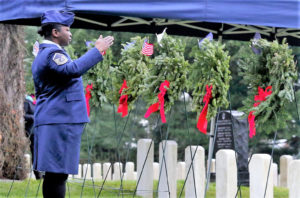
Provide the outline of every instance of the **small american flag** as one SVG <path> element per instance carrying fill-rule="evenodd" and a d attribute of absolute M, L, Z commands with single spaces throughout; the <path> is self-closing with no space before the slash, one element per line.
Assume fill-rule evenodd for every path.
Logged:
<path fill-rule="evenodd" d="M 260 33 L 256 32 L 254 36 L 252 45 L 251 46 L 252 51 L 256 54 L 260 54 L 261 53 L 261 49 L 259 49 L 254 47 L 253 44 L 257 44 L 256 43 L 260 38 L 261 40 L 261 36 Z"/>
<path fill-rule="evenodd" d="M 95 45 L 95 42 L 93 41 L 85 41 L 86 46 L 89 50 L 91 48 Z"/>
<path fill-rule="evenodd" d="M 147 56 L 151 56 L 153 53 L 153 47 L 154 49 L 153 44 L 151 44 L 147 43 L 147 39 L 145 39 L 144 42 L 142 49 L 142 54 L 146 55 Z"/>
<path fill-rule="evenodd" d="M 86 41 L 85 43 L 87 48 L 90 49 L 95 46 L 95 41 Z M 104 51 L 100 53 L 102 54 L 100 55 L 105 55 L 106 53 L 106 51 Z"/>
<path fill-rule="evenodd" d="M 40 42 L 36 41 L 33 46 L 33 49 L 32 54 L 36 57 L 39 51 L 39 43 Z"/>
<path fill-rule="evenodd" d="M 124 51 L 128 50 L 129 48 L 133 46 L 136 42 L 135 40 L 131 41 L 133 42 L 127 43 L 128 44 L 124 46 Z"/>
<path fill-rule="evenodd" d="M 202 44 L 205 39 L 209 39 L 207 40 L 212 41 L 213 39 L 213 35 L 211 32 L 204 37 L 206 38 L 201 39 L 198 43 L 198 45 L 200 49 L 202 48 Z"/>

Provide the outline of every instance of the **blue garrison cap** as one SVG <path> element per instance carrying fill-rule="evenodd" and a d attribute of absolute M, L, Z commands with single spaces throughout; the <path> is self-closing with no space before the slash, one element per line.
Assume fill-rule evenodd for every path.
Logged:
<path fill-rule="evenodd" d="M 41 24 L 44 25 L 42 24 L 52 23 L 56 23 L 61 24 L 67 26 L 71 26 L 74 20 L 74 13 L 66 11 L 50 10 L 45 12 L 44 12 L 41 18 Z"/>

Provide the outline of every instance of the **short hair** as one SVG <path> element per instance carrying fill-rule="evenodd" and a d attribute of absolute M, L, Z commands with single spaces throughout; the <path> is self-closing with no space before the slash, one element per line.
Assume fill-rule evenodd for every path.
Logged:
<path fill-rule="evenodd" d="M 51 37 L 52 33 L 53 28 L 54 29 L 57 29 L 59 31 L 61 30 L 61 26 L 63 25 L 56 23 L 50 23 L 42 25 L 40 29 L 38 30 L 38 34 L 44 37 L 44 38 L 48 38 Z"/>

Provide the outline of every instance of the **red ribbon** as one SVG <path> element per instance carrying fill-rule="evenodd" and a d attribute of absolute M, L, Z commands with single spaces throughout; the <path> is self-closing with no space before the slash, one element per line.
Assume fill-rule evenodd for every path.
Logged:
<path fill-rule="evenodd" d="M 212 97 L 212 91 L 211 93 L 212 88 L 212 84 L 211 86 L 206 85 L 206 93 L 203 99 L 203 101 L 205 104 L 205 105 L 200 114 L 199 117 L 197 124 L 197 127 L 199 131 L 205 134 L 207 133 L 207 122 L 208 122 L 206 117 L 207 115 L 208 106 L 210 101 Z"/>
<path fill-rule="evenodd" d="M 168 82 L 170 81 L 165 80 L 162 84 L 161 82 L 160 89 L 159 87 L 160 93 L 158 95 L 158 100 L 160 100 L 156 103 L 151 105 L 148 109 L 144 116 L 146 118 L 147 118 L 153 113 L 159 110 L 160 108 L 160 112 L 162 123 L 166 123 L 166 121 L 164 109 L 164 97 L 167 91 L 167 88 L 166 90 L 165 86 L 169 88 L 170 83 Z"/>
<path fill-rule="evenodd" d="M 119 104 L 117 112 L 120 113 L 122 113 L 122 117 L 125 117 L 128 113 L 128 105 L 127 101 L 128 99 L 128 95 L 121 95 L 119 100 Z M 119 94 L 122 94 L 123 89 L 127 89 L 128 88 L 127 85 L 126 80 L 124 80 L 122 85 L 119 91 Z"/>
<path fill-rule="evenodd" d="M 85 89 L 86 93 L 85 92 L 85 97 L 87 109 L 88 116 L 90 116 L 90 109 L 89 100 L 91 99 L 92 95 L 91 96 L 91 91 L 93 88 L 93 84 L 89 84 L 91 85 L 87 85 Z"/>
<path fill-rule="evenodd" d="M 266 97 L 272 94 L 271 87 L 272 89 L 272 86 L 268 86 L 264 91 L 261 87 L 258 87 L 258 95 L 255 95 L 254 98 L 255 101 L 257 102 L 252 106 L 256 107 L 262 102 L 266 100 Z M 249 137 L 251 138 L 256 135 L 255 120 L 255 118 L 254 111 L 251 111 L 248 116 L 249 128 Z"/>
<path fill-rule="evenodd" d="M 100 53 L 102 54 L 100 55 L 104 56 L 106 53 L 106 51 L 104 51 Z"/>

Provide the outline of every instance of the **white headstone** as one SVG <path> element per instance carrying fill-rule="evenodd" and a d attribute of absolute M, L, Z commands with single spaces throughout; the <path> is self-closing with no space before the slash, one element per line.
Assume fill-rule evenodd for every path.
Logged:
<path fill-rule="evenodd" d="M 299 198 L 300 196 L 300 160 L 294 160 L 290 162 L 289 167 L 289 173 L 288 177 L 289 181 L 289 198 Z"/>
<path fill-rule="evenodd" d="M 211 165 L 210 169 L 211 173 L 216 173 L 216 161 L 217 160 L 213 159 L 212 158 Z"/>
<path fill-rule="evenodd" d="M 127 162 L 125 166 L 125 170 L 124 179 L 127 180 L 134 180 L 134 163 L 132 162 Z"/>
<path fill-rule="evenodd" d="M 31 179 L 36 179 L 35 174 L 34 176 L 34 171 L 32 170 L 30 174 L 32 175 L 28 177 Z M 69 178 L 68 177 L 68 179 L 69 179 Z"/>
<path fill-rule="evenodd" d="M 282 187 L 288 187 L 288 171 L 289 163 L 293 160 L 292 156 L 288 155 L 282 155 L 280 158 L 280 168 L 279 166 L 280 172 L 280 180 L 279 185 Z"/>
<path fill-rule="evenodd" d="M 110 163 L 106 162 L 108 163 L 103 163 L 103 180 L 111 181 L 112 179 L 112 167 L 111 163 Z"/>
<path fill-rule="evenodd" d="M 137 180 L 137 172 L 135 170 L 134 175 L 134 180 Z"/>
<path fill-rule="evenodd" d="M 101 170 L 102 166 L 101 168 L 101 163 L 94 163 L 93 166 L 93 179 L 96 180 L 101 180 L 102 178 L 101 173 L 102 171 Z"/>
<path fill-rule="evenodd" d="M 137 181 L 139 181 L 136 194 L 142 197 L 152 198 L 153 196 L 153 172 L 154 166 L 153 168 L 154 152 L 154 142 L 150 139 L 141 139 L 138 141 L 137 150 Z"/>
<path fill-rule="evenodd" d="M 266 196 L 264 197 L 266 186 L 267 181 L 268 171 L 270 164 L 271 156 L 267 154 L 254 154 L 251 160 L 249 165 L 250 185 L 250 198 L 273 198 L 273 174 L 271 170 L 270 172 L 267 187 Z"/>
<path fill-rule="evenodd" d="M 276 163 L 272 163 L 273 178 L 273 182 L 274 186 L 278 186 L 278 165 Z"/>
<path fill-rule="evenodd" d="M 154 180 L 158 180 L 159 178 L 159 163 L 158 162 L 154 162 L 153 165 L 153 178 Z"/>
<path fill-rule="evenodd" d="M 114 181 L 119 180 L 121 180 L 121 177 L 123 177 L 123 173 L 122 169 L 123 171 L 123 166 L 121 162 L 115 162 L 114 165 L 113 175 L 113 179 Z"/>
<path fill-rule="evenodd" d="M 185 169 L 185 162 L 178 162 L 177 165 L 177 180 L 185 180 L 185 174 L 186 176 Z"/>
<path fill-rule="evenodd" d="M 34 176 L 35 175 L 31 175 L 31 156 L 29 154 L 25 154 L 24 156 L 25 158 L 26 164 L 25 162 L 25 167 L 27 174 L 27 178 L 31 178 L 29 177 L 33 178 Z"/>
<path fill-rule="evenodd" d="M 210 171 L 211 173 L 215 173 L 216 171 L 216 160 L 215 159 L 211 159 Z M 209 160 L 207 160 L 207 164 L 206 165 L 208 169 L 209 164 Z"/>
<path fill-rule="evenodd" d="M 176 174 L 177 154 L 177 144 L 175 141 L 171 141 L 167 140 L 169 141 L 162 141 L 159 145 L 159 161 L 161 173 L 160 174 L 160 180 L 158 188 L 158 197 L 161 198 L 176 198 L 177 183 L 176 182 Z"/>
<path fill-rule="evenodd" d="M 188 175 L 187 178 L 185 189 L 185 197 L 188 198 L 203 198 L 204 196 L 205 182 L 205 151 L 203 147 L 201 146 L 188 146 L 185 150 L 185 160 L 186 164 L 185 171 L 185 175 Z M 193 162 L 192 164 L 192 160 L 193 158 Z"/>
<path fill-rule="evenodd" d="M 86 179 L 92 179 L 91 174 L 91 164 L 84 164 L 83 167 L 83 173 L 82 177 Z"/>
<path fill-rule="evenodd" d="M 82 178 L 82 166 L 80 163 L 78 166 L 78 174 L 73 176 L 75 177 L 73 178 L 77 179 Z"/>
<path fill-rule="evenodd" d="M 227 149 L 220 149 L 216 154 L 216 198 L 231 198 L 235 197 L 237 190 L 237 169 L 236 162 L 235 151 Z"/>

